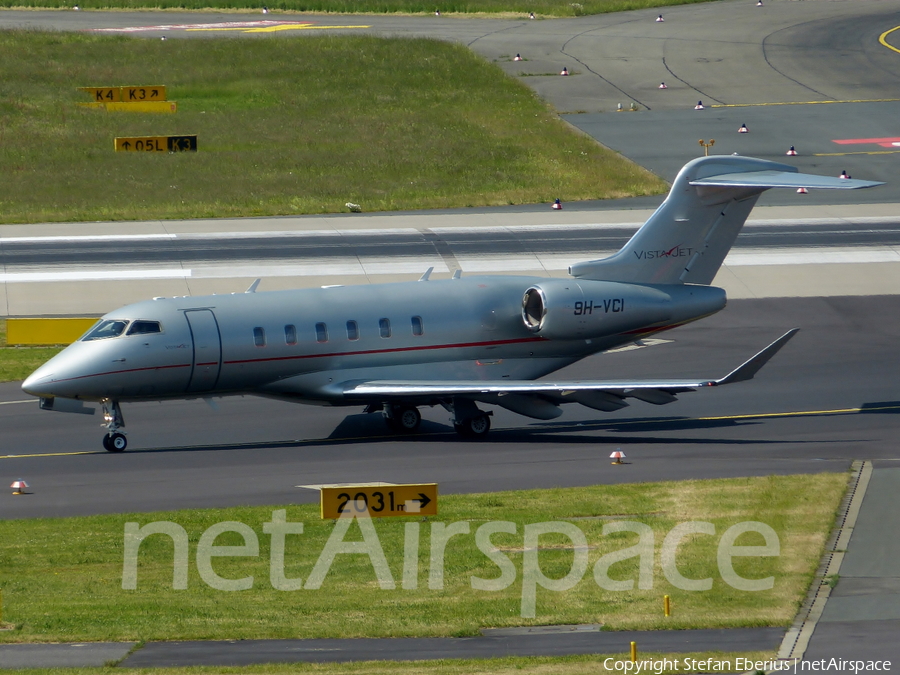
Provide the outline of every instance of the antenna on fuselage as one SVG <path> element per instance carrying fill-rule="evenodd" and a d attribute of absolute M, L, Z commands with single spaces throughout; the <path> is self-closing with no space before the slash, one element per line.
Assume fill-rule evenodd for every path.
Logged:
<path fill-rule="evenodd" d="M 244 292 L 247 293 L 255 293 L 262 279 L 258 278 L 250 285 L 250 287 Z"/>

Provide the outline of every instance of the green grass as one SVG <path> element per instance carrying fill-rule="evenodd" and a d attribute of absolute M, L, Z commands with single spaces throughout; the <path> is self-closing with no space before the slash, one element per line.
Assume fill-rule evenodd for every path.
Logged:
<path fill-rule="evenodd" d="M 112 672 L 120 675 L 289 675 L 313 673 L 323 675 L 387 675 L 397 673 L 412 673 L 424 675 L 508 675 L 524 672 L 534 675 L 595 675 L 602 673 L 621 675 L 623 669 L 606 668 L 603 663 L 608 657 L 618 661 L 628 660 L 628 644 L 618 653 L 583 655 L 560 657 L 510 657 L 490 659 L 448 659 L 437 661 L 400 662 L 396 661 L 374 661 L 349 663 L 295 664 L 268 664 L 240 667 L 134 668 L 118 668 L 114 670 L 98 668 L 17 669 L 17 675 L 108 675 Z M 638 657 L 640 661 L 678 660 L 679 667 L 646 671 L 658 675 L 696 672 L 695 663 L 710 660 L 729 661 L 732 666 L 740 660 L 757 662 L 773 659 L 773 653 L 759 652 L 726 653 L 722 652 L 704 652 L 669 654 L 650 652 L 645 653 L 639 650 Z M 727 668 L 720 672 L 733 672 L 737 669 Z"/>
<path fill-rule="evenodd" d="M 441 497 L 440 517 L 420 524 L 417 588 L 401 588 L 405 524 L 416 520 L 405 518 L 375 521 L 375 528 L 397 588 L 380 589 L 368 555 L 340 554 L 320 588 L 278 592 L 271 586 L 269 536 L 262 533 L 275 507 L 250 507 L 72 518 L 0 521 L 0 584 L 3 600 L 3 619 L 16 627 L 0 633 L 3 642 L 286 638 L 313 637 L 463 636 L 477 634 L 480 628 L 543 624 L 601 623 L 613 630 L 787 625 L 794 616 L 814 574 L 846 482 L 845 474 L 817 474 L 526 491 Z M 575 524 L 588 538 L 588 572 L 571 590 L 556 592 L 538 588 L 535 619 L 521 618 L 524 525 L 561 520 Z M 598 586 L 591 571 L 599 557 L 636 544 L 636 534 L 602 534 L 603 526 L 617 518 L 649 524 L 656 535 L 652 590 L 608 591 Z M 780 556 L 733 558 L 736 571 L 748 580 L 775 576 L 774 588 L 763 592 L 738 591 L 725 583 L 718 571 L 716 551 L 720 535 L 731 525 L 748 520 L 765 522 L 779 534 Z M 195 561 L 198 539 L 207 528 L 222 521 L 237 521 L 251 528 L 260 542 L 259 556 L 212 558 L 215 573 L 226 579 L 254 578 L 248 590 L 224 592 L 202 582 Z M 166 535 L 150 535 L 140 546 L 136 590 L 123 590 L 124 528 L 129 521 L 144 525 L 158 521 L 175 522 L 189 535 L 190 563 L 187 590 L 173 590 L 173 545 Z M 304 534 L 287 536 L 285 577 L 307 581 L 335 525 L 319 520 L 317 506 L 286 506 L 288 522 L 304 522 Z M 711 591 L 683 591 L 671 585 L 661 572 L 659 551 L 664 537 L 674 525 L 692 520 L 714 523 L 717 536 L 691 535 L 677 549 L 678 570 L 688 579 L 714 578 Z M 494 534 L 490 542 L 517 568 L 516 581 L 503 591 L 473 590 L 470 578 L 496 579 L 501 570 L 476 547 L 475 532 L 485 521 L 513 521 L 517 534 Z M 444 588 L 429 588 L 431 531 L 436 523 L 459 523 L 470 522 L 470 534 L 453 537 L 446 546 Z M 547 534 L 540 539 L 539 565 L 546 576 L 559 579 L 568 573 L 574 556 L 568 538 Z M 612 565 L 609 576 L 620 581 L 637 577 L 638 559 L 633 558 Z M 238 533 L 224 533 L 214 542 L 218 546 L 244 544 Z M 663 594 L 672 596 L 673 615 L 666 619 L 661 611 Z M 744 534 L 738 545 L 762 545 L 761 535 Z M 359 525 L 353 523 L 346 540 L 361 540 Z"/>
<path fill-rule="evenodd" d="M 13 30 L 0 32 L 0 80 L 5 85 L 0 107 L 0 163 L 5 169 L 0 188 L 0 222 L 22 222 L 256 216 L 345 211 L 348 200 L 372 211 L 577 200 L 657 193 L 666 189 L 663 181 L 566 126 L 527 87 L 458 45 L 432 40 L 319 35 L 295 39 L 146 40 L 123 37 Z M 177 114 L 108 113 L 76 106 L 89 98 L 75 87 L 167 84 L 169 99 L 178 101 Z M 199 153 L 170 154 L 113 152 L 115 136 L 198 134 Z"/>
<path fill-rule="evenodd" d="M 0 382 L 4 382 L 22 380 L 42 364 L 61 351 L 63 347 L 7 347 L 6 319 L 0 317 Z"/>
<path fill-rule="evenodd" d="M 703 2 L 710 0 L 583 0 L 577 3 L 566 0 L 303 0 L 274 0 L 265 4 L 274 11 L 367 14 L 398 13 L 411 14 L 433 14 L 437 8 L 446 16 L 457 14 L 527 14 L 532 11 L 539 17 L 570 17 Z M 83 0 L 0 0 L 0 7 L 69 8 L 76 4 L 83 9 L 153 9 L 198 11 L 207 9 L 248 10 L 258 12 L 263 3 L 256 0 Z"/>

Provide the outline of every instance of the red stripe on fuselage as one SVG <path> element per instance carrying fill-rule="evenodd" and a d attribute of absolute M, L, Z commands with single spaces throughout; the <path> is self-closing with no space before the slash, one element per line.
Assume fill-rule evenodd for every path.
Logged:
<path fill-rule="evenodd" d="M 542 341 L 546 338 L 532 337 L 506 340 L 436 345 L 430 345 L 372 350 L 364 350 L 349 352 L 334 352 L 322 354 L 306 354 L 289 356 L 227 361 L 223 362 L 223 365 L 229 365 L 303 359 L 340 357 L 345 356 L 407 352 L 413 351 L 481 347 Z M 93 377 L 174 368 L 191 367 L 192 363 L 163 366 L 152 366 L 141 368 L 95 373 L 57 380 L 55 382 L 64 382 Z M 218 362 L 195 364 L 201 366 L 216 366 Z"/>

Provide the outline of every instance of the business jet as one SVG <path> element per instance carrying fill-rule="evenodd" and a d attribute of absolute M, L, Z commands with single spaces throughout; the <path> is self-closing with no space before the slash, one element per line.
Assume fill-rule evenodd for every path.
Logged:
<path fill-rule="evenodd" d="M 726 305 L 726 292 L 710 285 L 760 194 L 768 188 L 856 189 L 876 186 L 877 182 L 802 174 L 790 165 L 736 156 L 711 156 L 692 160 L 680 170 L 665 201 L 619 252 L 608 258 L 572 264 L 567 278 L 492 275 L 429 280 L 430 269 L 419 281 L 256 293 L 257 282 L 245 293 L 192 297 L 156 298 L 109 312 L 81 338 L 36 370 L 22 385 L 24 391 L 39 398 L 41 409 L 93 414 L 86 401 L 101 404 L 107 430 L 102 443 L 109 452 L 121 452 L 127 447 L 121 403 L 249 394 L 300 403 L 337 406 L 360 405 L 368 412 L 381 412 L 391 429 L 410 433 L 420 426 L 420 406 L 442 406 L 450 412 L 455 431 L 466 437 L 483 437 L 490 431 L 490 413 L 478 405 L 497 406 L 539 420 L 558 418 L 563 404 L 576 403 L 605 413 L 621 409 L 632 399 L 658 405 L 673 402 L 678 394 L 748 380 L 796 333 L 792 329 L 726 376 L 715 380 L 605 381 L 552 381 L 538 379 L 588 356 L 627 344 L 718 312 Z"/>

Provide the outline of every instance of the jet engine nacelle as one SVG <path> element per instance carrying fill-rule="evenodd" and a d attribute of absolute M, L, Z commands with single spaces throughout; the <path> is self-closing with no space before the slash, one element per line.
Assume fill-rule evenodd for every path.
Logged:
<path fill-rule="evenodd" d="M 588 280 L 565 280 L 559 279 L 534 284 L 525 291 L 522 304 L 522 317 L 526 327 L 536 334 L 549 339 L 590 339 L 648 327 L 692 320 L 714 313 L 725 307 L 725 292 L 717 287 L 682 285 L 644 285 Z"/>

